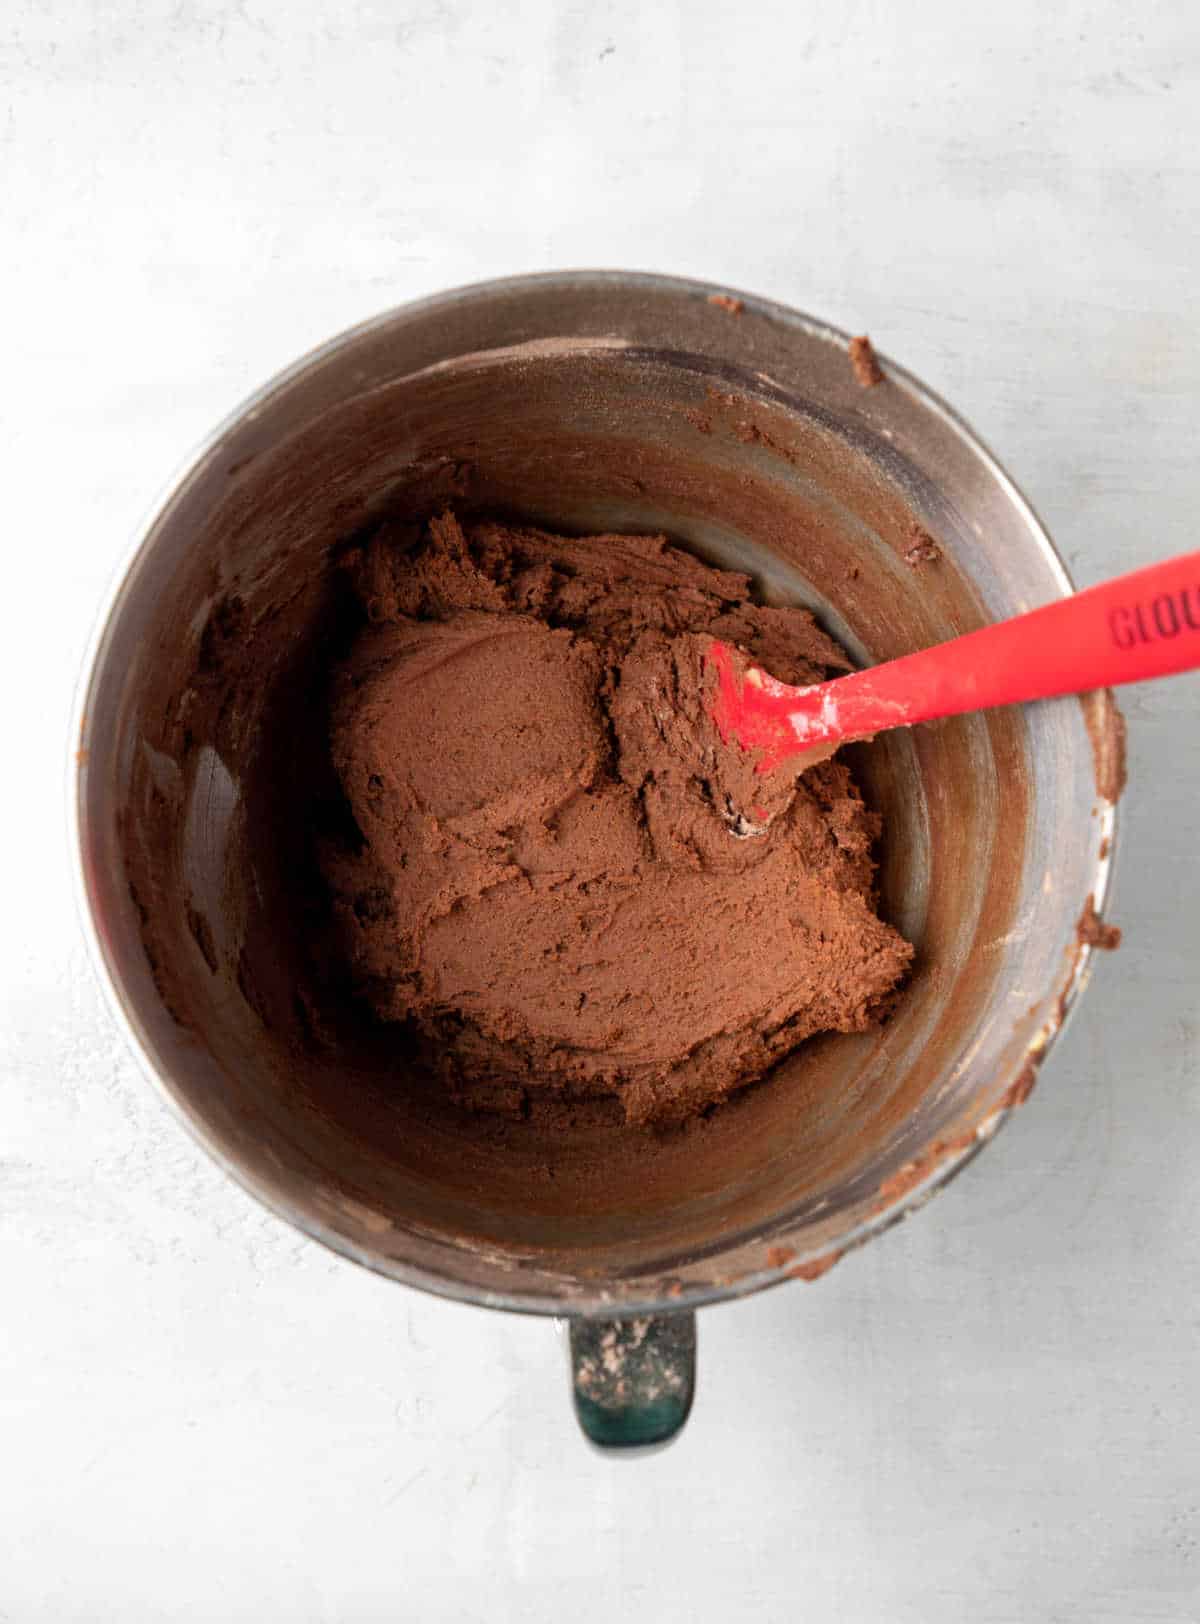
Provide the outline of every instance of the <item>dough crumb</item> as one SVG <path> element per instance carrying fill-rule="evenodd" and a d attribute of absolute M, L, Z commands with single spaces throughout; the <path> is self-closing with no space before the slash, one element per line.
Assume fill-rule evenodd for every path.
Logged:
<path fill-rule="evenodd" d="M 864 334 L 851 339 L 849 347 L 850 360 L 858 383 L 865 388 L 872 387 L 884 381 L 885 375 L 879 363 L 878 358 L 869 337 Z"/>
<path fill-rule="evenodd" d="M 1076 928 L 1077 940 L 1082 944 L 1108 951 L 1116 950 L 1121 945 L 1122 933 L 1120 927 L 1103 922 L 1095 910 L 1093 895 L 1089 896 Z"/>
<path fill-rule="evenodd" d="M 910 545 L 904 553 L 905 562 L 914 570 L 923 564 L 938 562 L 941 558 L 941 551 L 931 534 L 915 520 L 910 526 L 909 531 Z"/>

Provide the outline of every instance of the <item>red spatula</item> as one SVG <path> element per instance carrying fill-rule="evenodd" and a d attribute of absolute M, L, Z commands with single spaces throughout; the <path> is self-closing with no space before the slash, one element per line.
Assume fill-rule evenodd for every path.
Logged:
<path fill-rule="evenodd" d="M 835 746 L 889 729 L 980 709 L 1157 678 L 1200 666 L 1200 552 L 1194 552 L 1123 576 L 1047 606 L 876 667 L 807 687 L 788 686 L 752 666 L 739 672 L 730 646 L 714 639 L 705 661 L 719 676 L 711 712 L 723 739 L 760 753 L 757 770 L 768 773 L 793 756 L 827 756 Z"/>

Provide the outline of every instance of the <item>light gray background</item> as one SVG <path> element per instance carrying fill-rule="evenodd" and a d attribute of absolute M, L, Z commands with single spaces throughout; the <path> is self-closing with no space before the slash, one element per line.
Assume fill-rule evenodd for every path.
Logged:
<path fill-rule="evenodd" d="M 374 1279 L 301 1240 L 223 1181 L 154 1098 L 109 1026 L 74 924 L 61 812 L 68 704 L 88 626 L 137 520 L 183 454 L 241 395 L 325 335 L 393 303 L 459 282 L 525 269 L 601 264 L 698 274 L 759 291 L 872 335 L 963 410 L 1026 487 L 1082 583 L 1196 545 L 1200 123 L 1200 27 L 1194 5 L 1061 4 L 855 4 L 615 3 L 279 0 L 7 0 L 0 14 L 0 189 L 3 841 L 0 845 L 0 1621 L 687 1620 L 839 1620 L 854 1624 L 1185 1621 L 1200 1617 L 1197 908 L 1197 679 L 1128 694 L 1132 764 L 1115 909 L 1128 945 L 1104 963 L 1030 1104 L 981 1159 L 925 1212 L 810 1286 L 800 1284 L 703 1316 L 701 1392 L 688 1434 L 668 1453 L 635 1463 L 595 1458 L 575 1435 L 554 1326 L 446 1305 Z"/>

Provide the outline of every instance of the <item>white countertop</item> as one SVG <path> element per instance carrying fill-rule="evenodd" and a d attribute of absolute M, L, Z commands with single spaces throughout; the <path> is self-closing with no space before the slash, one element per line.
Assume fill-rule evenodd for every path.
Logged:
<path fill-rule="evenodd" d="M 1030 1103 L 988 1152 L 926 1210 L 826 1276 L 702 1316 L 700 1393 L 688 1431 L 671 1450 L 638 1462 L 597 1458 L 576 1435 L 554 1326 L 447 1305 L 374 1279 L 300 1239 L 224 1180 L 153 1097 L 113 1030 L 86 961 L 72 907 L 62 810 L 66 719 L 84 638 L 134 525 L 183 454 L 240 396 L 315 342 L 379 308 L 462 281 L 527 269 L 600 264 L 698 274 L 773 296 L 871 335 L 965 412 L 1034 500 L 1082 584 L 1196 544 L 1200 208 L 1200 14 L 1189 4 L 862 5 L 661 3 L 446 0 L 9 0 L 0 24 L 5 589 L 0 664 L 5 746 L 0 1124 L 0 1621 L 252 1621 L 809 1620 L 857 1624 L 1178 1624 L 1200 1617 L 1200 1114 L 1197 677 L 1128 693 L 1131 763 L 1114 908 L 1127 945 L 1104 962 Z"/>

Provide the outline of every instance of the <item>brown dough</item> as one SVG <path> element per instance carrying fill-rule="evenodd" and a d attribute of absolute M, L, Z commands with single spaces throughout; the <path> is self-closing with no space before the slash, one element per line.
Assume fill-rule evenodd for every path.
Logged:
<path fill-rule="evenodd" d="M 715 634 L 785 681 L 810 682 L 847 668 L 846 659 L 805 610 L 755 605 L 747 577 L 709 568 L 658 536 L 566 538 L 490 521 L 461 525 L 446 513 L 417 540 L 411 528 L 387 527 L 345 560 L 370 622 L 334 678 L 331 748 L 363 845 L 324 844 L 321 864 L 334 899 L 334 952 L 349 962 L 355 989 L 383 1020 L 411 1023 L 446 1087 L 466 1106 L 523 1114 L 550 1094 L 561 1104 L 616 1095 L 630 1123 L 681 1121 L 756 1079 L 814 1032 L 864 1030 L 885 1011 L 913 950 L 874 910 L 872 844 L 879 827 L 841 761 L 764 778 L 738 746 L 723 747 L 707 715 L 703 649 Z M 749 796 L 771 815 L 766 833 L 736 839 L 729 821 Z"/>
<path fill-rule="evenodd" d="M 885 376 L 870 339 L 866 334 L 851 338 L 849 346 L 849 354 L 852 366 L 857 382 L 864 388 L 873 387 L 883 382 Z"/>

